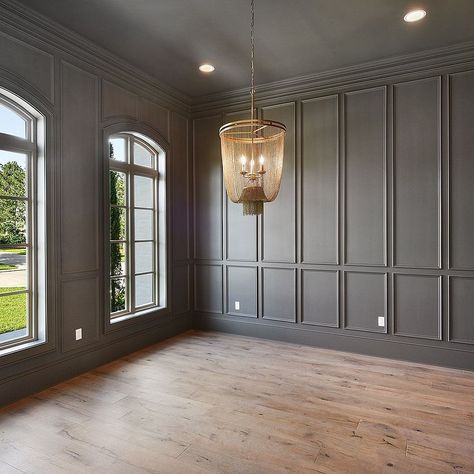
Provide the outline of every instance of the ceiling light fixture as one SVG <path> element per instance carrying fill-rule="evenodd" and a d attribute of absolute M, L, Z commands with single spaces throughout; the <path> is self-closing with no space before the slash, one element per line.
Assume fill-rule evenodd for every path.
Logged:
<path fill-rule="evenodd" d="M 227 123 L 220 128 L 221 149 L 224 180 L 229 199 L 235 203 L 243 203 L 243 215 L 263 215 L 263 203 L 275 200 L 279 192 L 283 168 L 284 142 L 286 131 L 285 125 L 279 122 L 255 118 L 254 52 L 254 0 L 251 0 L 251 22 L 250 26 L 251 36 L 250 40 L 251 46 L 250 54 L 251 76 L 251 85 L 250 90 L 251 102 L 250 119 Z"/>
<path fill-rule="evenodd" d="M 203 64 L 199 66 L 199 70 L 202 72 L 206 73 L 210 73 L 214 71 L 215 69 L 215 67 L 213 65 L 209 64 Z"/>
<path fill-rule="evenodd" d="M 409 12 L 405 14 L 404 19 L 405 22 L 416 22 L 424 18 L 427 14 L 425 10 L 421 9 L 417 9 L 415 10 L 409 11 Z"/>

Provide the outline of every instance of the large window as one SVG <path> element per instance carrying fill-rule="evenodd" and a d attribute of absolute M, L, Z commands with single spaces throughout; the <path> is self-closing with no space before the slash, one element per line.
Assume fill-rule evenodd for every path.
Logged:
<path fill-rule="evenodd" d="M 38 224 L 37 201 L 38 152 L 37 141 L 38 119 L 26 106 L 22 100 L 4 91 L 0 91 L 0 350 L 38 339 L 39 334 L 42 330 L 38 317 Z"/>
<path fill-rule="evenodd" d="M 110 242 L 109 251 L 110 273 L 109 283 L 111 320 L 114 321 L 165 305 L 166 256 L 165 247 L 165 206 L 164 153 L 154 142 L 141 135 L 133 133 L 119 133 L 109 137 L 109 217 Z"/>

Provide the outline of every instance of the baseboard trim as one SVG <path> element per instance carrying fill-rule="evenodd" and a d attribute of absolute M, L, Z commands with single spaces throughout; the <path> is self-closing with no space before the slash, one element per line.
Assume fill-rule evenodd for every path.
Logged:
<path fill-rule="evenodd" d="M 184 313 L 171 320 L 167 324 L 159 325 L 146 331 L 127 336 L 126 340 L 120 338 L 107 345 L 90 349 L 48 365 L 32 370 L 27 374 L 10 379 L 0 384 L 0 407 L 16 401 L 93 369 L 148 346 L 158 343 L 192 329 L 192 313 Z"/>
<path fill-rule="evenodd" d="M 412 343 L 400 340 L 376 339 L 358 335 L 338 334 L 319 331 L 315 328 L 303 328 L 295 326 L 283 325 L 261 321 L 232 319 L 204 313 L 195 313 L 194 322 L 194 328 L 203 330 L 224 332 L 247 336 L 312 346 L 341 351 L 432 365 L 474 371 L 474 353 L 471 351 L 441 347 L 436 347 L 429 345 Z"/>

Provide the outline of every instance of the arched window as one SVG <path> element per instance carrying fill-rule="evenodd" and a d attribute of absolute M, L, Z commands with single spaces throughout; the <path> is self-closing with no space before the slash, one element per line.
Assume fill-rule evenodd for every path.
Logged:
<path fill-rule="evenodd" d="M 111 321 L 115 322 L 166 305 L 165 198 L 165 152 L 152 140 L 138 133 L 118 133 L 109 137 L 109 225 L 110 235 L 109 258 L 110 265 L 109 280 Z"/>
<path fill-rule="evenodd" d="M 32 341 L 44 338 L 44 311 L 38 311 L 38 282 L 39 266 L 43 256 L 39 250 L 38 229 L 43 225 L 42 218 L 38 212 L 38 186 L 38 127 L 42 125 L 41 116 L 22 100 L 7 91 L 0 89 L 0 346 L 1 354 L 5 353 L 5 349 Z"/>

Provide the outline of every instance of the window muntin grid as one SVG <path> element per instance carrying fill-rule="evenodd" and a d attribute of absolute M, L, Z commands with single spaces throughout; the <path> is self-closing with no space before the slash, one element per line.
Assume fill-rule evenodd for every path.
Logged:
<path fill-rule="evenodd" d="M 159 305 L 159 300 L 158 203 L 158 152 L 142 139 L 130 133 L 120 133 L 109 137 L 109 205 L 110 247 L 109 251 L 110 269 L 110 308 L 111 320 L 143 311 Z M 117 182 L 121 184 L 117 193 Z"/>

